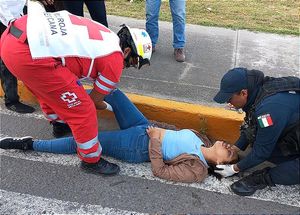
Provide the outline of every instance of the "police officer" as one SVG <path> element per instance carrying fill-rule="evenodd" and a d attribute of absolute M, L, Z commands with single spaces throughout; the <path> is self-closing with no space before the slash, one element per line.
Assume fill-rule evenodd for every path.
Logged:
<path fill-rule="evenodd" d="M 233 183 L 231 186 L 232 191 L 237 194 L 243 196 L 248 196 L 253 194 L 256 190 L 265 188 L 267 186 L 275 186 L 275 184 L 287 185 L 300 184 L 300 170 L 299 165 L 300 161 L 299 144 L 299 117 L 300 97 L 299 93 L 300 89 L 300 80 L 296 77 L 286 77 L 276 78 L 264 76 L 263 72 L 256 70 L 249 70 L 245 68 L 235 68 L 230 70 L 223 76 L 220 86 L 220 90 L 214 98 L 217 103 L 228 103 L 238 109 L 242 108 L 246 115 L 243 125 L 241 127 L 241 134 L 234 147 L 237 151 L 246 149 L 249 144 L 252 146 L 252 150 L 246 157 L 235 164 L 229 165 L 218 165 L 219 170 L 214 171 L 226 177 L 255 166 L 265 161 L 270 161 L 276 165 L 272 168 L 268 167 L 257 171 Z"/>

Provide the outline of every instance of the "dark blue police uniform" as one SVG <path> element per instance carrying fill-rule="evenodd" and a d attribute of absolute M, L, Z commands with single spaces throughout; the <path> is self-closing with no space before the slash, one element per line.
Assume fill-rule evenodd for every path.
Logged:
<path fill-rule="evenodd" d="M 239 195 L 246 196 L 252 195 L 258 190 L 263 189 L 267 186 L 275 186 L 275 184 L 289 185 L 296 184 L 300 184 L 300 170 L 299 166 L 300 150 L 300 123 L 299 119 L 300 97 L 300 79 L 292 76 L 277 78 L 266 76 L 260 70 L 249 70 L 245 68 L 233 68 L 226 73 L 221 80 L 220 89 L 214 98 L 217 103 L 229 103 L 235 94 L 237 100 L 233 100 L 233 104 L 238 108 L 242 107 L 246 115 L 241 130 L 240 139 L 234 144 L 242 150 L 245 150 L 249 144 L 253 147 L 248 155 L 236 164 L 240 171 L 253 167 L 265 161 L 269 161 L 277 165 L 272 168 L 268 167 L 254 172 L 233 183 L 230 187 L 233 192 Z"/>
<path fill-rule="evenodd" d="M 293 91 L 289 92 L 282 92 L 268 97 L 261 101 L 256 107 L 253 116 L 255 118 L 268 115 L 271 119 L 273 124 L 265 127 L 258 124 L 256 136 L 251 152 L 243 159 L 236 164 L 242 170 L 244 170 L 255 166 L 267 160 L 277 165 L 269 171 L 273 183 L 278 184 L 290 185 L 291 184 L 299 184 L 300 180 L 299 155 L 284 156 L 279 146 L 278 141 L 280 136 L 285 128 L 299 120 L 300 94 Z M 236 142 L 236 146 L 242 150 L 245 150 L 249 143 L 246 139 L 245 134 L 241 133 L 240 139 Z"/>

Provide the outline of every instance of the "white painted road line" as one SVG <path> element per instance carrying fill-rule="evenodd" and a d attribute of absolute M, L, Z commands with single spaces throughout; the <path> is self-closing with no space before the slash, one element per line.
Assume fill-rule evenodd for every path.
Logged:
<path fill-rule="evenodd" d="M 6 115 L 14 116 L 19 117 L 27 118 L 42 119 L 47 120 L 44 115 L 39 108 L 38 110 L 37 110 L 33 113 L 24 114 L 20 114 L 2 107 L 3 106 L 0 106 L 0 110 L 1 114 Z"/>
<path fill-rule="evenodd" d="M 159 181 L 166 184 L 170 184 L 178 186 L 192 187 L 198 189 L 216 192 L 224 194 L 229 194 L 234 195 L 229 188 L 230 184 L 238 178 L 235 177 L 219 180 L 212 176 L 207 177 L 204 182 L 200 183 L 193 183 L 189 184 L 185 183 L 177 183 L 164 180 L 157 178 L 152 175 L 150 163 L 134 164 L 125 163 L 111 158 L 107 158 L 112 162 L 114 162 L 120 165 L 121 170 L 120 174 L 126 176 L 134 177 L 146 180 L 154 180 Z M 300 187 L 299 185 L 289 186 L 282 186 L 278 185 L 275 187 L 267 188 L 263 190 L 256 192 L 253 196 L 244 198 L 251 198 L 260 200 L 276 202 L 282 204 L 293 206 L 300 207 L 300 198 L 299 191 Z M 4 150 L 0 149 L 0 156 L 4 155 L 6 156 L 33 161 L 50 163 L 68 166 L 79 166 L 80 159 L 75 155 L 62 155 L 38 152 L 24 152 L 17 150 Z M 0 138 L 1 137 L 5 136 L 0 134 Z"/>
<path fill-rule="evenodd" d="M 6 190 L 0 190 L 1 201 L 0 210 L 0 214 L 94 214 L 117 215 L 140 215 L 144 214 L 131 211 L 121 210 L 112 208 L 104 207 L 100 205 L 83 205 L 76 202 L 63 201 L 55 199 L 49 199 L 31 195 L 5 191 Z"/>
<path fill-rule="evenodd" d="M 171 184 L 179 186 L 193 187 L 193 188 L 216 192 L 224 194 L 228 194 L 235 195 L 230 191 L 229 186 L 238 178 L 235 177 L 224 179 L 220 181 L 215 178 L 211 176 L 207 177 L 205 181 L 201 183 L 191 183 L 193 184 L 179 183 L 171 182 L 160 179 L 152 175 L 150 163 L 134 164 L 125 163 L 120 161 L 109 158 L 110 160 L 119 164 L 121 168 L 121 175 L 134 177 L 143 179 L 159 181 L 166 184 Z M 288 186 L 283 186 L 277 185 L 276 187 L 268 188 L 261 191 L 257 191 L 253 196 L 246 198 L 251 198 L 260 200 L 276 202 L 287 205 L 293 206 L 300 207 L 300 194 L 299 196 L 300 185 Z M 79 165 L 79 160 L 76 155 L 61 155 L 46 153 L 35 152 L 27 153 L 22 152 L 18 150 L 4 150 L 0 149 L 0 155 L 4 155 L 12 157 L 19 158 L 27 160 L 51 163 L 55 164 L 71 166 L 75 166 Z M 8 110 L 0 106 L 0 110 L 1 114 L 15 116 L 20 117 L 40 119 L 46 119 L 42 113 L 39 109 L 33 114 L 19 114 Z M 0 137 L 4 137 L 8 135 L 0 133 Z"/>

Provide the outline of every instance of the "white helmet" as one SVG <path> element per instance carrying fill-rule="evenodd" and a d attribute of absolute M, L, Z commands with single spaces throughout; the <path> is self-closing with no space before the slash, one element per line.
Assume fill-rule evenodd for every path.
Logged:
<path fill-rule="evenodd" d="M 125 45 L 126 46 L 132 48 L 132 52 L 128 58 L 131 57 L 138 57 L 138 61 L 137 66 L 139 70 L 143 65 L 147 64 L 150 65 L 150 61 L 152 53 L 152 44 L 151 39 L 149 35 L 144 29 L 134 28 L 130 28 L 126 25 L 124 24 L 120 27 L 122 27 L 117 34 L 119 36 L 121 43 L 122 51 Z"/>

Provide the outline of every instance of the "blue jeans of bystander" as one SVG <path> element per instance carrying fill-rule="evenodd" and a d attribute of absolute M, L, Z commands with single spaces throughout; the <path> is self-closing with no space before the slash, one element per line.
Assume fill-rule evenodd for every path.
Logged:
<path fill-rule="evenodd" d="M 184 48 L 185 44 L 185 21 L 186 17 L 185 6 L 185 0 L 169 0 L 172 17 L 173 23 L 173 47 L 176 48 Z M 146 30 L 149 34 L 151 38 L 153 47 L 155 47 L 156 43 L 157 43 L 159 34 L 159 30 L 158 21 L 160 8 L 161 4 L 161 0 L 146 0 Z"/>

